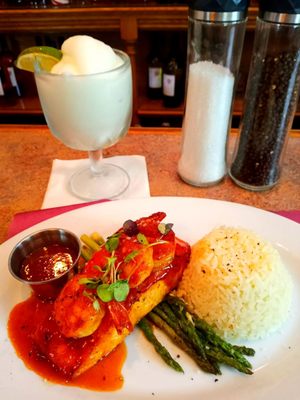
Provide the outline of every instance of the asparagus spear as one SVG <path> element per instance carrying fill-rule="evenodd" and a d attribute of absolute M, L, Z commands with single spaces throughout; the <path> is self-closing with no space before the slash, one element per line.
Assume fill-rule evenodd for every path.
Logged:
<path fill-rule="evenodd" d="M 83 258 L 87 261 L 90 260 L 93 254 L 93 251 L 88 247 L 84 245 L 84 246 L 81 247 L 81 254 Z"/>
<path fill-rule="evenodd" d="M 160 316 L 153 312 L 150 312 L 147 316 L 155 325 L 166 333 L 172 341 L 195 361 L 198 366 L 202 369 L 203 365 L 203 361 L 189 344 L 190 343 L 186 341 L 175 332 L 173 328 L 164 321 Z M 222 374 L 217 363 L 214 363 L 214 367 L 215 369 L 213 373 L 216 374 Z"/>
<path fill-rule="evenodd" d="M 94 252 L 99 250 L 100 249 L 100 245 L 90 237 L 88 235 L 84 234 L 80 236 L 80 238 L 84 244 L 94 251 Z"/>
<path fill-rule="evenodd" d="M 90 238 L 96 242 L 97 244 L 101 246 L 101 245 L 105 243 L 105 241 L 103 237 L 97 232 L 93 232 L 90 236 Z"/>
<path fill-rule="evenodd" d="M 174 360 L 168 351 L 158 340 L 154 334 L 153 331 L 151 324 L 148 322 L 146 318 L 143 318 L 138 324 L 138 325 L 145 335 L 148 340 L 148 341 L 152 343 L 156 351 L 162 358 L 166 363 L 168 365 L 175 370 L 179 372 L 184 372 L 182 368 L 178 362 Z"/>
<path fill-rule="evenodd" d="M 174 310 L 169 304 L 165 303 L 166 304 L 162 304 L 163 309 L 167 312 L 168 315 L 174 315 L 174 317 L 182 330 L 189 338 L 191 343 L 195 350 L 199 355 L 201 357 L 205 360 L 207 360 L 206 351 L 205 353 L 204 344 L 200 339 L 199 336 L 198 336 L 194 326 L 187 319 L 183 313 L 182 312 L 179 316 L 176 309 Z"/>
<path fill-rule="evenodd" d="M 232 357 L 231 357 L 220 351 L 216 348 L 215 349 L 207 347 L 206 350 L 207 354 L 211 357 L 218 361 L 218 362 L 226 364 L 236 369 L 241 372 L 245 373 L 246 374 L 253 374 L 253 373 L 250 368 L 249 368 L 245 366 L 240 362 Z"/>
<path fill-rule="evenodd" d="M 240 350 L 229 343 L 216 334 L 212 327 L 205 321 L 199 318 L 198 316 L 190 314 L 186 309 L 186 305 L 180 298 L 170 295 L 166 297 L 166 301 L 172 305 L 178 312 L 186 315 L 189 321 L 191 321 L 198 330 L 204 334 L 204 335 L 211 344 L 222 349 L 224 353 L 232 357 L 240 362 L 244 367 L 251 368 L 251 363 L 245 358 Z M 245 348 L 244 346 L 244 352 L 247 349 L 249 355 L 251 349 L 254 352 L 254 349 Z"/>
<path fill-rule="evenodd" d="M 197 362 L 201 369 L 209 373 L 215 374 L 219 374 L 220 371 L 217 365 L 206 358 L 206 355 L 204 359 L 199 353 L 201 352 L 195 350 L 191 344 L 188 336 L 181 328 L 178 323 L 178 319 L 177 319 L 172 311 L 164 301 L 154 308 L 153 312 L 159 315 L 176 333 L 192 350 L 197 356 Z"/>
<path fill-rule="evenodd" d="M 250 363 L 246 360 L 244 356 L 236 350 L 232 349 L 232 346 L 217 335 L 213 330 L 210 325 L 203 321 L 198 318 L 198 322 L 201 323 L 201 327 L 205 334 L 209 335 L 211 342 L 206 344 L 205 349 L 207 355 L 220 362 L 230 365 L 238 370 L 247 374 L 251 374 L 252 372 L 250 368 L 252 367 Z M 196 316 L 192 315 L 186 311 L 185 305 L 182 300 L 171 296 L 167 297 L 167 301 L 172 301 L 171 306 L 173 310 L 178 318 L 188 322 L 191 326 L 190 328 L 192 331 L 192 326 L 194 326 L 194 317 L 196 320 Z"/>
<path fill-rule="evenodd" d="M 251 348 L 244 346 L 237 345 L 233 345 L 233 348 L 238 351 L 242 354 L 249 356 L 254 356 L 255 354 L 255 350 L 252 348 Z"/>

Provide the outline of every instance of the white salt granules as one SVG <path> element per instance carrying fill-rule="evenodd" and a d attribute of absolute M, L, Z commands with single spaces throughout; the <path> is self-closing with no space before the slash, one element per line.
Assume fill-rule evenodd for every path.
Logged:
<path fill-rule="evenodd" d="M 178 172 L 182 179 L 189 183 L 199 186 L 212 184 L 221 180 L 224 176 L 226 172 L 226 148 L 227 136 L 230 120 L 234 81 L 234 77 L 228 68 L 213 63 L 209 61 L 200 61 L 190 65 L 187 90 L 186 107 L 182 130 L 183 134 L 181 155 L 178 166 Z"/>

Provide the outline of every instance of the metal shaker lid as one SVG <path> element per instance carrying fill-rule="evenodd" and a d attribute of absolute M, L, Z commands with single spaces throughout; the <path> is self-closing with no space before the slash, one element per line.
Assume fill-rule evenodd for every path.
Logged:
<path fill-rule="evenodd" d="M 300 0 L 259 0 L 259 14 L 261 18 L 267 21 L 272 22 L 281 23 L 300 24 Z"/>
<path fill-rule="evenodd" d="M 190 3 L 190 16 L 195 19 L 204 21 L 213 22 L 211 21 L 220 22 L 230 22 L 239 21 L 245 19 L 247 15 L 249 0 L 191 0 Z"/>

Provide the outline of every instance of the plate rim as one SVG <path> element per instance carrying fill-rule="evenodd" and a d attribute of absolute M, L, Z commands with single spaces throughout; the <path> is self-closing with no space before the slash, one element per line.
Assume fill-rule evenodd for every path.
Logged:
<path fill-rule="evenodd" d="M 260 213 L 258 214 L 269 216 L 272 220 L 279 221 L 283 224 L 296 230 L 296 232 L 300 232 L 300 224 L 287 218 L 268 210 L 264 210 L 250 205 L 227 201 L 226 200 L 212 199 L 193 197 L 158 196 L 144 199 L 133 199 L 117 200 L 109 202 L 94 204 L 68 211 L 40 222 L 24 230 L 1 244 L 0 249 L 0 254 L 2 254 L 2 249 L 6 250 L 7 246 L 10 246 L 14 242 L 21 239 L 23 235 L 25 235 L 40 227 L 40 225 L 45 225 L 48 221 L 55 222 L 60 219 L 63 219 L 66 214 L 84 213 L 84 209 L 87 208 L 109 207 L 115 203 L 114 207 L 119 204 L 135 202 L 148 202 L 154 199 L 155 202 L 166 201 L 181 201 L 181 199 L 188 202 L 191 201 L 195 201 L 201 203 L 214 202 L 217 204 L 225 204 L 230 207 L 241 207 L 251 211 Z M 126 399 L 126 394 L 122 396 L 120 392 L 112 392 L 112 394 L 104 392 L 96 392 L 100 399 L 104 399 L 108 398 L 113 399 L 115 398 Z M 72 389 L 80 390 L 81 389 L 66 386 L 62 386 L 63 390 L 71 391 L 76 397 L 77 391 L 72 392 Z M 212 399 L 229 399 L 229 397 L 224 396 L 218 397 L 218 394 L 217 397 L 213 396 Z M 159 394 L 156 398 L 169 400 L 169 397 L 159 396 Z M 86 398 L 83 391 L 81 397 L 79 392 L 79 398 Z M 96 394 L 91 390 L 92 396 Z M 22 365 L 22 370 L 27 368 Z M 189 399 L 195 398 L 186 396 Z M 2 289 L 0 289 L 0 294 L 1 296 Z M 37 379 L 41 379 L 38 375 Z M 149 396 L 149 398 L 153 398 L 153 396 Z M 300 256 L 297 252 L 297 257 Z M 207 394 L 207 391 L 202 394 Z M 87 394 L 87 398 L 90 399 L 90 398 Z M 265 396 L 260 398 L 265 399 Z M 1 393 L 1 386 L 0 391 Z"/>
<path fill-rule="evenodd" d="M 79 212 L 84 209 L 88 208 L 88 209 L 92 208 L 105 207 L 109 204 L 115 204 L 135 202 L 146 202 L 156 200 L 188 201 L 213 202 L 219 204 L 223 204 L 230 207 L 231 206 L 235 207 L 244 208 L 247 210 L 251 210 L 276 219 L 286 224 L 290 224 L 290 226 L 300 231 L 300 224 L 297 222 L 284 216 L 277 214 L 276 211 L 268 210 L 263 209 L 256 206 L 242 203 L 235 202 L 227 200 L 208 198 L 204 198 L 193 196 L 152 196 L 145 198 L 136 198 L 112 200 L 105 201 L 98 203 L 87 205 L 70 210 L 63 211 L 63 212 L 54 216 L 50 217 L 31 226 L 19 232 L 13 236 L 7 239 L 0 244 L 0 248 L 8 243 L 13 242 L 18 238 L 21 238 L 31 232 L 35 227 L 38 228 L 41 224 L 42 226 L 48 221 L 52 221 L 58 219 L 64 215 Z"/>

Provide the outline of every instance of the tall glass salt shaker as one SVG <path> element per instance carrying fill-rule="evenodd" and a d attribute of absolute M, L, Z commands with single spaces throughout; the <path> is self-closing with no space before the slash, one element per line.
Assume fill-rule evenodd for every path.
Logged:
<path fill-rule="evenodd" d="M 207 186 L 215 184 L 222 180 L 227 173 L 226 155 L 228 134 L 231 124 L 232 105 L 243 45 L 247 14 L 248 0 L 228 0 L 223 2 L 216 0 L 194 0 L 191 4 L 189 10 L 187 67 L 185 109 L 182 130 L 181 154 L 178 164 L 178 173 L 185 182 L 197 186 Z"/>
<path fill-rule="evenodd" d="M 257 19 L 253 52 L 248 79 L 245 98 L 245 106 L 240 129 L 240 133 L 229 174 L 236 184 L 248 190 L 261 191 L 272 188 L 279 180 L 282 168 L 283 156 L 297 103 L 300 83 L 300 0 L 261 0 L 260 5 L 260 13 Z"/>

